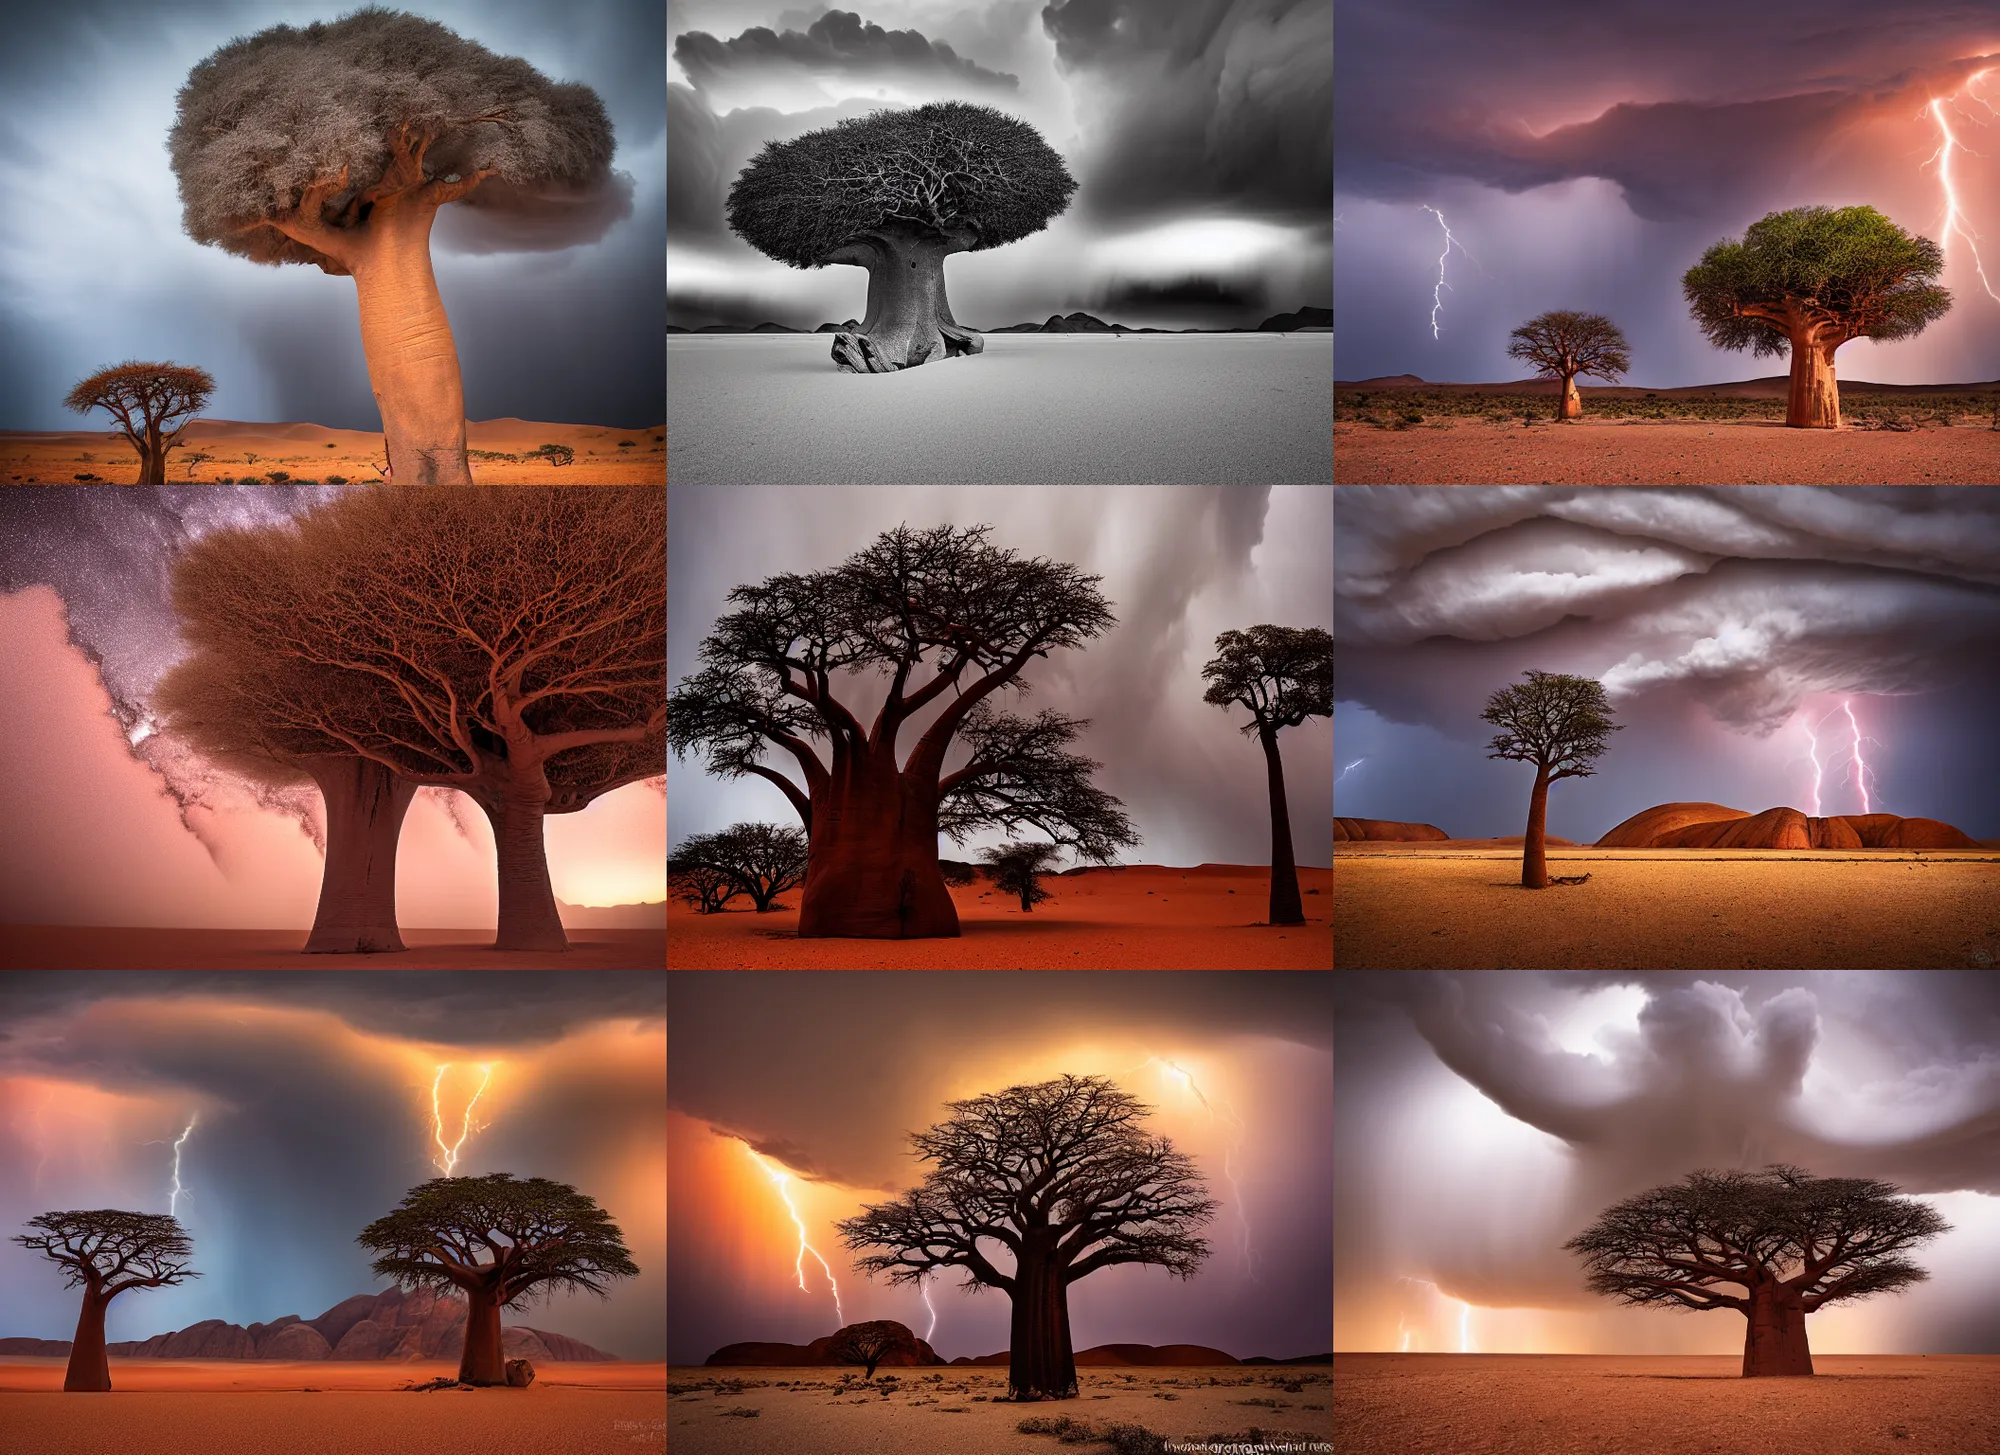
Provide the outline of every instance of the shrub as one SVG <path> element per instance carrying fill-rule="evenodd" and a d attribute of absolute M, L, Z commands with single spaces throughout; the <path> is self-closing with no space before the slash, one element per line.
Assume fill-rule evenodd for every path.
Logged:
<path fill-rule="evenodd" d="M 551 443 L 546 443 L 526 453 L 530 458 L 539 457 L 546 458 L 552 466 L 560 467 L 570 465 L 576 456 L 573 448 L 563 445 Z"/>
<path fill-rule="evenodd" d="M 267 483 L 262 477 L 254 475 L 248 475 L 243 477 L 235 483 L 246 485 L 259 485 Z"/>
<path fill-rule="evenodd" d="M 621 440 L 617 442 L 617 447 L 622 449 L 633 448 L 636 442 L 629 440 Z"/>
<path fill-rule="evenodd" d="M 283 483 L 289 481 L 291 477 L 288 472 L 281 470 L 274 470 L 269 473 L 269 478 L 272 483 Z"/>
<path fill-rule="evenodd" d="M 101 478 L 92 473 L 76 473 L 73 478 L 79 482 L 99 482 Z"/>
<path fill-rule="evenodd" d="M 342 485 L 349 483 L 346 477 L 337 474 L 326 476 L 324 483 L 330 485 Z"/>

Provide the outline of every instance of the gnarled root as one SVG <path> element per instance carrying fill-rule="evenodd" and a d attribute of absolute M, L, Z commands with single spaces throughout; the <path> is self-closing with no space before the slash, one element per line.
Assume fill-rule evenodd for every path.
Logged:
<path fill-rule="evenodd" d="M 905 366 L 890 361 L 880 350 L 872 338 L 865 333 L 839 332 L 834 337 L 831 356 L 839 371 L 859 373 L 885 373 L 894 371 Z"/>
<path fill-rule="evenodd" d="M 965 355 L 976 355 L 984 350 L 984 336 L 942 321 L 939 326 L 947 358 Z"/>

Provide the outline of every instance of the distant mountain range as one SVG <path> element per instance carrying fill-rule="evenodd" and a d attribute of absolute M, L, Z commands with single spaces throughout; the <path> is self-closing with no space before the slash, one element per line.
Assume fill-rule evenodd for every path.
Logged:
<path fill-rule="evenodd" d="M 559 916 L 566 927 L 573 929 L 655 929 L 664 927 L 666 919 L 665 901 L 632 903 L 607 906 L 577 906 L 558 900 Z"/>
<path fill-rule="evenodd" d="M 1307 306 L 1288 314 L 1273 315 L 1252 329 L 1211 329 L 1189 328 L 1170 330 L 1149 327 L 1134 329 L 1122 324 L 1109 324 L 1081 310 L 1067 315 L 1051 315 L 1044 323 L 1021 323 L 993 329 L 973 330 L 982 333 L 1105 333 L 1168 334 L 1258 332 L 1331 331 L 1332 309 Z M 709 325 L 692 330 L 670 324 L 667 333 L 718 334 L 800 334 L 806 331 L 766 321 L 753 326 Z M 851 319 L 842 324 L 824 323 L 811 332 L 828 333 L 859 330 L 859 321 Z"/>
<path fill-rule="evenodd" d="M 1615 399 L 1656 397 L 1674 399 L 1698 397 L 1733 398 L 1784 398 L 1789 392 L 1789 376 L 1777 375 L 1741 381 L 1654 389 L 1626 386 L 1601 386 L 1578 383 L 1582 396 Z M 1354 381 L 1336 381 L 1337 390 L 1420 390 L 1456 394 L 1557 394 L 1561 381 L 1540 378 L 1490 383 L 1452 383 L 1428 381 L 1409 373 Z M 1841 394 L 1930 395 L 2000 392 L 2000 380 L 1977 383 L 1910 385 L 1881 384 L 1842 378 L 1838 380 Z"/>

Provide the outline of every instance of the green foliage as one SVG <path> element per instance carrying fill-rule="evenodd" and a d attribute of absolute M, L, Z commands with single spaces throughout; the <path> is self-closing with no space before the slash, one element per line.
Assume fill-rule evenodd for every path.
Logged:
<path fill-rule="evenodd" d="M 185 1267 L 193 1246 L 184 1229 L 173 1216 L 108 1209 L 43 1213 L 27 1220 L 28 1232 L 10 1240 L 64 1267 L 67 1287 L 95 1286 L 109 1297 L 133 1287 L 173 1286 L 201 1274 Z"/>
<path fill-rule="evenodd" d="M 1857 206 L 1836 209 L 1816 206 L 1771 213 L 1748 229 L 1740 242 L 1729 238 L 1709 248 L 1683 278 L 1683 293 L 1702 332 L 1717 347 L 1774 356 L 1789 348 L 1789 337 L 1780 322 L 1747 315 L 1745 309 L 1796 307 L 1803 317 L 1830 325 L 1839 339 L 1865 337 L 1885 342 L 1914 336 L 1950 309 L 1951 293 L 1933 283 L 1945 265 L 1942 249 L 1932 240 L 1907 233 L 1873 207 Z"/>
<path fill-rule="evenodd" d="M 1610 721 L 1611 710 L 1602 684 L 1594 679 L 1529 669 L 1525 681 L 1494 692 L 1480 717 L 1503 730 L 1491 740 L 1489 757 L 1531 762 L 1548 771 L 1550 780 L 1593 774 L 1594 760 L 1607 749 L 1609 732 L 1623 729 Z"/>
<path fill-rule="evenodd" d="M 1629 345 L 1621 330 L 1605 316 L 1556 309 L 1542 314 L 1513 331 L 1507 351 L 1509 356 L 1533 364 L 1542 377 L 1565 378 L 1581 374 L 1617 380 L 1630 368 Z"/>
<path fill-rule="evenodd" d="M 571 465 L 576 454 L 572 447 L 551 443 L 545 443 L 526 453 L 526 459 L 545 458 L 553 466 L 559 467 Z"/>

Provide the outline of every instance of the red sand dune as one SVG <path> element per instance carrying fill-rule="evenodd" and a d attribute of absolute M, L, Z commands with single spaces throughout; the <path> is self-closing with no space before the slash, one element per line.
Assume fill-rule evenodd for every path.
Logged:
<path fill-rule="evenodd" d="M 1978 848 L 1979 844 L 1953 826 L 1932 819 L 1880 814 L 1817 817 L 1786 807 L 1775 807 L 1756 814 L 1709 803 L 1674 803 L 1655 806 L 1630 817 L 1599 839 L 1594 847 L 1738 849 L 1856 849 L 1865 848 L 1954 849 Z"/>
<path fill-rule="evenodd" d="M 1429 824 L 1336 817 L 1334 821 L 1334 842 L 1365 841 L 1444 841 L 1449 837 L 1441 829 Z"/>

